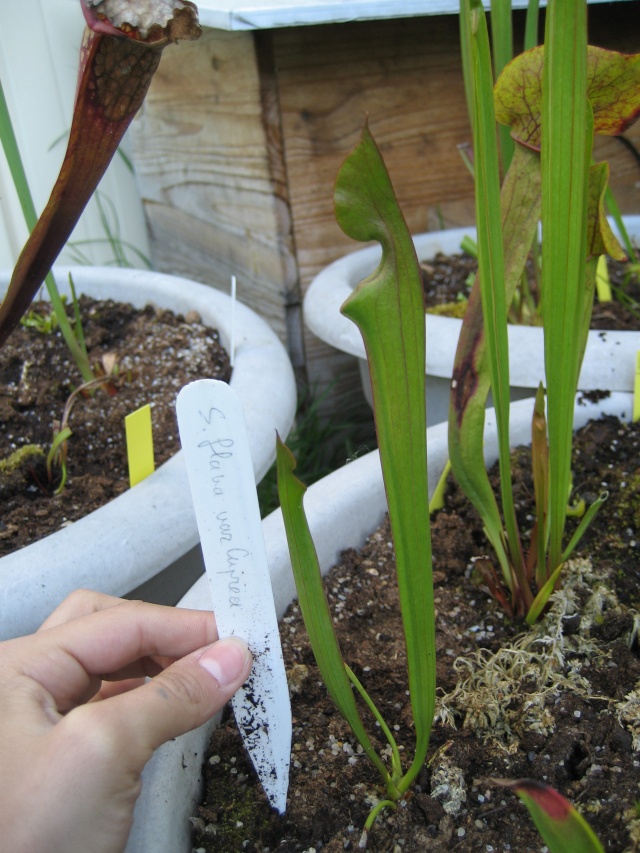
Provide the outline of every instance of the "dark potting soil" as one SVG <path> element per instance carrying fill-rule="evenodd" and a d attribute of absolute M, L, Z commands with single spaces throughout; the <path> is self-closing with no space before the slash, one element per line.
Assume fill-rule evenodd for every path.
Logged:
<path fill-rule="evenodd" d="M 477 260 L 464 253 L 450 255 L 439 253 L 432 259 L 421 262 L 421 266 L 427 311 L 431 313 L 445 313 L 449 316 L 463 316 L 470 290 L 466 282 L 470 275 L 475 275 L 477 268 Z M 609 302 L 595 301 L 591 321 L 591 329 L 600 329 L 624 331 L 636 331 L 640 329 L 640 275 L 628 275 L 628 265 L 608 259 L 608 266 L 611 284 L 614 289 L 619 288 L 636 307 L 635 311 L 631 310 L 626 303 L 615 297 Z"/>
<path fill-rule="evenodd" d="M 638 640 L 640 592 L 640 425 L 625 425 L 608 418 L 588 424 L 575 438 L 574 494 L 589 503 L 605 488 L 610 496 L 564 574 L 565 586 L 543 623 L 533 631 L 509 620 L 474 577 L 473 560 L 489 553 L 475 513 L 452 481 L 448 485 L 445 508 L 432 518 L 435 588 L 438 703 L 427 763 L 396 812 L 385 810 L 375 823 L 367 849 L 376 853 L 546 851 L 527 813 L 514 795 L 491 784 L 487 778 L 533 778 L 553 785 L 582 811 L 610 853 L 640 851 L 640 650 Z M 319 676 L 296 602 L 282 621 L 281 632 L 292 701 L 293 745 L 288 810 L 282 818 L 269 809 L 232 718 L 228 713 L 213 737 L 205 763 L 207 795 L 194 818 L 193 850 L 225 853 L 279 851 L 283 853 L 356 851 L 369 809 L 384 794 L 380 780 L 328 696 Z M 388 722 L 407 761 L 411 756 L 413 734 L 390 531 L 386 523 L 359 551 L 349 550 L 327 577 L 325 586 L 344 655 Z M 517 451 L 523 465 L 514 478 L 519 515 L 528 516 L 532 489 L 527 449 Z M 379 749 L 386 749 L 373 720 L 363 711 L 364 719 Z M 522 529 L 529 530 L 531 519 L 521 518 Z"/>
<path fill-rule="evenodd" d="M 61 418 L 66 401 L 82 379 L 58 330 L 46 335 L 32 328 L 18 327 L 0 352 L 0 557 L 77 520 L 129 488 L 124 417 L 147 403 L 151 406 L 156 467 L 180 449 L 174 405 L 178 390 L 190 381 L 204 377 L 228 380 L 231 373 L 228 356 L 219 342 L 218 332 L 202 324 L 197 313 L 183 317 L 151 306 L 138 310 L 129 305 L 80 297 L 80 308 L 91 363 L 101 365 L 104 355 L 115 354 L 118 372 L 111 382 L 89 395 L 79 395 L 70 415 L 71 437 L 68 442 L 68 479 L 61 494 L 53 494 L 59 482 L 59 473 L 49 482 L 44 459 L 51 445 L 54 423 Z M 18 449 L 34 444 L 42 449 L 38 455 L 25 453 L 20 465 L 7 472 L 1 467 Z M 49 311 L 48 303 L 35 303 L 33 310 L 44 317 Z"/>

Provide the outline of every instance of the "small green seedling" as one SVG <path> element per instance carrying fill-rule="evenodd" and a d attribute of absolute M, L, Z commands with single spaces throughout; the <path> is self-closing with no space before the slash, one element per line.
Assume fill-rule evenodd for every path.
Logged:
<path fill-rule="evenodd" d="M 119 377 L 119 370 L 116 356 L 112 353 L 105 353 L 102 358 L 99 375 L 81 384 L 73 390 L 66 401 L 60 421 L 54 424 L 52 443 L 46 458 L 46 467 L 49 486 L 53 487 L 56 477 L 54 469 L 59 469 L 60 473 L 59 482 L 55 489 L 53 494 L 60 494 L 65 488 L 67 477 L 67 467 L 68 439 L 73 435 L 69 424 L 73 408 L 79 396 L 91 393 L 97 388 L 103 388 L 112 394 L 115 389 L 114 381 Z"/>
<path fill-rule="evenodd" d="M 67 441 L 73 433 L 69 427 L 62 428 L 58 426 L 54 430 L 54 435 L 51 446 L 47 455 L 46 462 L 47 477 L 51 485 L 55 480 L 54 467 L 59 469 L 60 473 L 59 483 L 55 490 L 54 494 L 60 494 L 64 489 L 67 479 Z"/>
<path fill-rule="evenodd" d="M 26 328 L 32 329 L 43 335 L 51 335 L 59 326 L 55 309 L 47 310 L 43 313 L 30 308 L 24 316 L 20 319 L 20 324 Z M 63 296 L 63 305 L 65 300 Z"/>

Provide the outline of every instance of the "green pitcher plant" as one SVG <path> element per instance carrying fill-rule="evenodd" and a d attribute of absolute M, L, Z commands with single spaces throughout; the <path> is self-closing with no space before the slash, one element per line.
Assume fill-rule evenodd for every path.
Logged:
<path fill-rule="evenodd" d="M 510 615 L 533 622 L 539 617 L 559 579 L 561 568 L 604 499 L 604 495 L 589 508 L 568 544 L 563 543 L 570 487 L 573 408 L 592 310 L 597 260 L 604 252 L 619 260 L 625 257 L 608 224 L 603 201 L 609 175 L 606 163 L 592 164 L 593 133 L 619 134 L 631 125 L 640 112 L 640 54 L 629 56 L 586 45 L 586 0 L 552 0 L 548 4 L 544 45 L 527 50 L 506 65 L 494 87 L 485 12 L 479 0 L 464 0 L 472 90 L 477 231 L 479 268 L 463 323 L 454 364 L 449 416 L 449 447 L 453 474 L 482 517 L 485 532 L 495 552 L 499 570 L 487 560 L 477 566 L 492 593 Z M 538 393 L 533 422 L 534 479 L 536 495 L 536 522 L 527 554 L 517 525 L 510 473 L 509 418 L 509 358 L 506 314 L 541 220 L 542 234 L 541 309 L 544 335 L 546 410 L 543 390 Z M 485 410 L 489 390 L 495 406 L 499 448 L 501 514 L 482 459 Z M 501 186 L 495 128 L 496 119 L 509 127 L 515 144 L 511 161 Z"/>
<path fill-rule="evenodd" d="M 358 145 L 345 161 L 337 177 L 335 192 L 336 221 L 349 237 L 365 242 L 376 240 L 383 246 L 380 266 L 354 290 L 340 310 L 358 326 L 364 338 L 371 374 L 376 429 L 396 556 L 397 576 L 407 654 L 408 683 L 416 737 L 415 753 L 408 767 L 404 767 L 392 731 L 349 666 L 343 660 L 324 592 L 316 553 L 303 509 L 304 486 L 294 474 L 295 459 L 278 439 L 277 448 L 278 489 L 301 610 L 321 675 L 332 698 L 380 774 L 386 788 L 386 797 L 372 810 L 365 825 L 366 834 L 382 807 L 394 807 L 416 777 L 426 758 L 435 704 L 435 623 L 432 579 L 427 470 L 425 385 L 425 325 L 422 283 L 418 262 L 408 229 L 399 209 L 383 160 L 366 125 Z M 391 749 L 391 764 L 388 768 L 372 743 L 360 714 L 354 689 L 377 721 Z"/>

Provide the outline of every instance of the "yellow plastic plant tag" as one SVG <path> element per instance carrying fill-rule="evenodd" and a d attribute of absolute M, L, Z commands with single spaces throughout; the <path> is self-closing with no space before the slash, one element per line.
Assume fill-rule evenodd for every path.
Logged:
<path fill-rule="evenodd" d="M 154 453 L 151 420 L 151 409 L 148 403 L 125 417 L 125 424 L 127 451 L 130 484 L 131 488 L 154 472 Z"/>
<path fill-rule="evenodd" d="M 596 271 L 596 286 L 598 302 L 610 302 L 612 299 L 609 274 L 607 263 L 607 256 L 603 253 L 598 259 Z"/>
<path fill-rule="evenodd" d="M 640 351 L 638 351 L 636 355 L 636 362 L 634 382 L 633 416 L 633 421 L 634 423 L 640 420 Z"/>

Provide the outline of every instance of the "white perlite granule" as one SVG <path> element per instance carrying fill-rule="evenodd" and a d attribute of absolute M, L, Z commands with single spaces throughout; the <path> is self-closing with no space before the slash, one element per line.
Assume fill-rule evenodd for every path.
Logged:
<path fill-rule="evenodd" d="M 119 28 L 125 23 L 138 29 L 142 37 L 146 38 L 152 25 L 156 24 L 163 28 L 174 16 L 175 11 L 184 8 L 184 3 L 179 0 L 88 0 L 88 5 L 105 16 L 112 25 Z"/>

